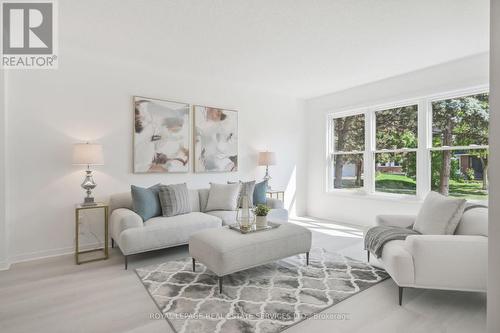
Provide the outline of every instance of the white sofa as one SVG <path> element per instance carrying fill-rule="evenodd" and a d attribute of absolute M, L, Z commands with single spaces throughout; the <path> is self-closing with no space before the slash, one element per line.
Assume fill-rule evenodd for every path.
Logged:
<path fill-rule="evenodd" d="M 401 306 L 404 287 L 482 292 L 486 292 L 487 281 L 488 241 L 488 208 L 475 208 L 466 211 L 463 215 L 454 235 L 410 235 L 404 240 L 394 240 L 386 243 L 383 249 L 381 260 L 385 269 L 399 287 L 399 302 Z M 377 220 L 377 225 L 394 226 L 409 228 L 415 223 L 416 216 L 408 215 L 378 215 Z"/>
<path fill-rule="evenodd" d="M 192 212 L 187 214 L 170 217 L 155 217 L 145 221 L 132 210 L 132 198 L 130 192 L 115 194 L 110 197 L 110 232 L 112 240 L 112 247 L 116 243 L 125 257 L 125 270 L 128 263 L 128 256 L 135 254 L 187 244 L 191 235 L 195 232 L 203 229 L 216 228 L 235 222 L 237 211 L 205 211 L 208 199 L 209 189 L 200 189 L 198 190 L 189 190 Z M 267 204 L 271 209 L 268 216 L 270 220 L 281 221 L 288 221 L 288 211 L 283 208 L 283 203 L 276 199 L 267 198 Z"/>

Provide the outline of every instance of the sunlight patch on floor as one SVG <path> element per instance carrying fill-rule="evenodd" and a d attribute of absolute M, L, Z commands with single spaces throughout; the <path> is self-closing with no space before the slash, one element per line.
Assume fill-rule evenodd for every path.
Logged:
<path fill-rule="evenodd" d="M 360 229 L 355 227 L 329 222 L 320 221 L 312 218 L 299 217 L 295 217 L 289 220 L 295 224 L 303 226 L 315 231 L 328 235 L 333 236 L 351 238 L 363 238 L 363 231 Z"/>

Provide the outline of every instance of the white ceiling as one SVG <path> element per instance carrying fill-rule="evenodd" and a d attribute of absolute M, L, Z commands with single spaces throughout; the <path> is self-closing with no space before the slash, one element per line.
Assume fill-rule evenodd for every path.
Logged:
<path fill-rule="evenodd" d="M 228 0 L 150 0 L 146 1 L 120 0 L 59 1 L 60 49 L 72 45 L 96 51 L 111 57 L 120 57 L 128 61 L 147 64 L 162 72 L 222 82 L 233 82 L 273 93 L 302 98 L 317 96 L 487 51 L 489 47 L 489 0 L 483 0 Z"/>

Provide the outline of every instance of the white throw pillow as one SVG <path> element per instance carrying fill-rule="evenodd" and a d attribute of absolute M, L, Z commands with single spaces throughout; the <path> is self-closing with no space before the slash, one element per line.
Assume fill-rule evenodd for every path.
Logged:
<path fill-rule="evenodd" d="M 238 200 L 240 189 L 240 183 L 232 184 L 218 184 L 210 183 L 210 187 L 206 211 L 223 210 L 236 210 L 238 206 Z"/>
<path fill-rule="evenodd" d="M 447 197 L 435 192 L 430 192 L 425 199 L 416 219 L 413 229 L 423 234 L 430 235 L 436 235 L 453 234 L 462 216 L 466 203 L 466 199 L 460 199 Z"/>

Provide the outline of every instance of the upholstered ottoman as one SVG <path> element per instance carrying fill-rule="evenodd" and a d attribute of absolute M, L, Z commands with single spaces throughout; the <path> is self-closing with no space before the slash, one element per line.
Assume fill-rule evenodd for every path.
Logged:
<path fill-rule="evenodd" d="M 311 246 L 311 231 L 306 228 L 293 224 L 284 222 L 279 227 L 270 230 L 244 234 L 227 227 L 203 230 L 195 233 L 189 238 L 189 251 L 193 261 L 193 272 L 195 268 L 195 261 L 199 261 L 219 277 L 219 291 L 222 292 L 222 278 L 226 275 L 261 265 L 280 259 L 302 253 L 306 253 L 307 265 Z"/>

